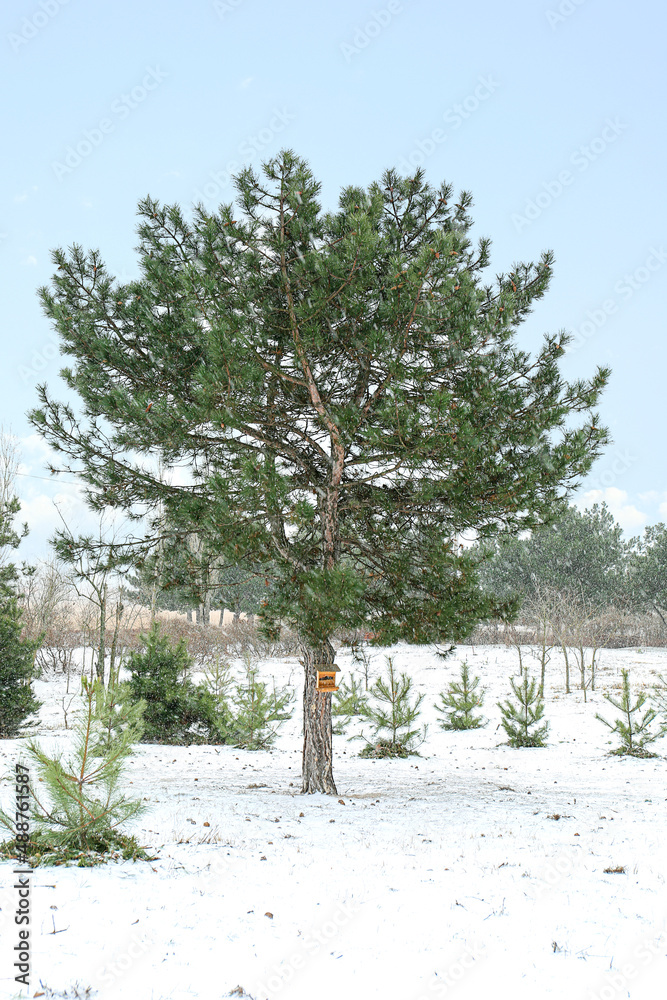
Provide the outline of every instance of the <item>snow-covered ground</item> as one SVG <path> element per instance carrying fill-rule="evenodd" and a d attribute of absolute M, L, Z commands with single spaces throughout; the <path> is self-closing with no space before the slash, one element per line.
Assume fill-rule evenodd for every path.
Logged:
<path fill-rule="evenodd" d="M 425 693 L 424 720 L 432 725 L 420 758 L 372 761 L 357 757 L 361 744 L 334 736 L 337 797 L 300 795 L 300 704 L 271 752 L 246 752 L 227 747 L 140 746 L 129 767 L 130 791 L 144 798 L 148 810 L 131 831 L 160 856 L 151 863 L 113 863 L 97 868 L 41 868 L 32 876 L 32 996 L 92 996 L 110 1000 L 206 1000 L 247 995 L 259 1000 L 426 1000 L 430 998 L 558 1000 L 660 1000 L 667 980 L 667 799 L 665 758 L 644 760 L 606 756 L 614 738 L 594 715 L 616 716 L 601 694 L 620 684 L 620 669 L 629 666 L 633 686 L 653 683 L 652 670 L 667 674 L 667 649 L 603 651 L 597 689 L 585 705 L 580 691 L 564 696 L 562 660 L 556 654 L 550 664 L 545 715 L 551 726 L 546 749 L 512 749 L 505 746 L 496 701 L 509 695 L 508 675 L 517 672 L 516 653 L 499 646 L 461 647 L 444 663 L 431 648 L 400 644 L 389 650 L 371 650 L 373 672 L 384 669 L 387 651 Z M 466 658 L 488 689 L 483 712 L 490 721 L 484 729 L 451 734 L 438 729 L 432 704 Z M 10 862 L 0 862 L 0 997 L 13 997 L 16 892 Z M 37 694 L 44 702 L 42 744 L 63 746 L 62 682 L 36 683 Z M 294 659 L 265 661 L 261 671 L 283 683 L 291 673 L 300 689 L 300 665 Z M 0 743 L 1 771 L 17 756 L 18 741 Z M 342 649 L 336 659 L 343 672 L 360 669 Z M 11 808 L 11 787 L 3 782 L 2 805 Z M 667 756 L 667 737 L 653 747 Z"/>

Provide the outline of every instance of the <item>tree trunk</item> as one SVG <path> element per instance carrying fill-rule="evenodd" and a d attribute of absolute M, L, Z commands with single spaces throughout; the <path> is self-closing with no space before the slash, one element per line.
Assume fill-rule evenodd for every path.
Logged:
<path fill-rule="evenodd" d="M 317 691 L 317 664 L 334 665 L 335 651 L 327 639 L 317 650 L 302 643 L 303 661 L 305 675 L 303 709 L 303 726 L 302 793 L 311 793 L 320 792 L 331 795 L 338 795 L 332 769 L 332 740 L 331 693 Z"/>
<path fill-rule="evenodd" d="M 107 584 L 105 583 L 102 590 L 100 600 L 100 615 L 99 638 L 99 645 L 97 662 L 96 667 L 96 674 L 104 686 L 105 670 L 106 640 L 106 621 L 107 599 Z"/>
<path fill-rule="evenodd" d="M 115 612 L 115 620 L 110 652 L 109 679 L 109 686 L 113 685 L 114 681 L 115 665 L 117 646 L 122 616 L 124 608 L 121 599 L 119 598 L 116 605 Z"/>

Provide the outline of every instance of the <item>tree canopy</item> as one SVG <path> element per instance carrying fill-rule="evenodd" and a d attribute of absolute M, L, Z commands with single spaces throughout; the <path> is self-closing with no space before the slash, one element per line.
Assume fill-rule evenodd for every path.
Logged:
<path fill-rule="evenodd" d="M 59 332 L 62 351 L 73 363 L 61 373 L 82 404 L 81 415 L 39 386 L 41 406 L 30 414 L 34 426 L 63 457 L 62 466 L 84 478 L 91 507 L 116 506 L 137 519 L 160 508 L 183 534 L 196 529 L 222 557 L 243 567 L 273 566 L 276 582 L 263 601 L 258 627 L 275 639 L 282 623 L 291 625 L 304 641 L 308 712 L 314 704 L 314 662 L 333 661 L 329 640 L 337 626 L 372 625 L 377 644 L 460 642 L 486 617 L 511 614 L 514 606 L 479 591 L 474 556 L 460 547 L 458 536 L 471 528 L 483 538 L 530 529 L 557 518 L 609 438 L 594 409 L 610 373 L 600 367 L 591 379 L 565 383 L 558 368 L 569 336 L 549 333 L 534 358 L 514 344 L 515 331 L 548 288 L 554 255 L 546 251 L 536 264 L 518 263 L 485 285 L 490 240 L 469 240 L 471 194 L 427 184 L 422 170 L 407 178 L 390 169 L 368 188 L 344 187 L 336 211 L 322 212 L 318 183 L 304 160 L 285 150 L 256 173 L 248 167 L 237 176 L 238 201 L 210 212 L 198 204 L 188 222 L 178 205 L 164 206 L 149 197 L 139 203 L 139 279 L 121 284 L 107 270 L 99 250 L 55 250 L 53 284 L 39 290 L 43 308 Z M 157 518 L 151 531 L 116 555 L 127 560 L 160 537 Z M 190 481 L 157 473 L 179 467 L 189 469 Z"/>
<path fill-rule="evenodd" d="M 480 578 L 485 589 L 506 597 L 516 592 L 532 598 L 540 587 L 547 587 L 602 606 L 625 600 L 628 545 L 623 539 L 621 528 L 604 502 L 582 512 L 570 506 L 559 520 L 537 529 L 527 538 L 503 537 L 484 547 L 493 554 L 481 565 Z"/>

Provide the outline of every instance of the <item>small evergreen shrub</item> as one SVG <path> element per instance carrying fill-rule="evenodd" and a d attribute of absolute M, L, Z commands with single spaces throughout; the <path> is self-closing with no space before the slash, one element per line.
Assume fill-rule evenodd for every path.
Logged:
<path fill-rule="evenodd" d="M 369 706 L 368 697 L 360 681 L 358 682 L 355 675 L 351 675 L 349 683 L 345 678 L 342 682 L 332 701 L 331 713 L 334 720 L 333 731 L 334 735 L 343 735 L 352 719 L 366 716 Z"/>
<path fill-rule="evenodd" d="M 119 828 L 128 821 L 138 816 L 145 808 L 140 800 L 127 798 L 121 790 L 127 758 L 140 734 L 141 707 L 135 707 L 119 730 L 109 726 L 109 700 L 101 694 L 102 681 L 82 680 L 83 711 L 76 721 L 73 751 L 66 758 L 62 752 L 51 758 L 33 740 L 27 744 L 27 752 L 37 777 L 30 790 L 32 807 L 30 843 L 26 853 L 33 863 L 57 864 L 76 859 L 81 866 L 99 863 L 101 855 L 147 857 L 134 839 L 124 835 Z M 12 818 L 0 812 L 0 822 L 13 832 Z M 16 850 L 15 840 L 3 845 L 3 852 L 9 856 Z"/>
<path fill-rule="evenodd" d="M 659 683 L 653 685 L 652 692 L 653 703 L 656 707 L 656 711 L 661 718 L 663 723 L 667 725 L 667 680 L 662 674 L 657 674 Z"/>
<path fill-rule="evenodd" d="M 613 706 L 622 713 L 622 717 L 618 719 L 612 724 L 596 712 L 596 718 L 621 737 L 621 745 L 609 753 L 616 755 L 627 755 L 642 758 L 658 757 L 645 747 L 667 733 L 667 723 L 661 723 L 656 730 L 651 730 L 651 725 L 659 715 L 654 708 L 648 707 L 640 718 L 634 718 L 640 712 L 647 700 L 647 695 L 644 691 L 638 694 L 633 706 L 628 669 L 622 669 L 622 693 L 619 701 L 606 692 L 603 697 Z"/>
<path fill-rule="evenodd" d="M 418 754 L 417 749 L 425 740 L 427 731 L 426 725 L 421 731 L 413 727 L 420 714 L 420 707 L 424 697 L 422 692 L 411 702 L 412 679 L 404 673 L 397 677 L 392 657 L 386 656 L 387 664 L 386 679 L 378 678 L 370 690 L 375 703 L 371 703 L 363 715 L 371 725 L 371 738 L 367 739 L 362 733 L 354 737 L 364 739 L 367 744 L 359 754 L 363 757 L 405 757 Z"/>
<path fill-rule="evenodd" d="M 290 707 L 295 695 L 286 687 L 277 689 L 274 682 L 273 689 L 269 691 L 266 683 L 257 680 L 257 667 L 252 665 L 250 654 L 244 653 L 245 677 L 242 683 L 237 685 L 233 699 L 233 720 L 230 724 L 230 729 L 233 734 L 231 740 L 236 747 L 252 750 L 267 749 L 274 743 L 279 726 L 291 717 L 292 711 Z"/>
<path fill-rule="evenodd" d="M 0 738 L 18 738 L 31 722 L 41 706 L 32 689 L 34 659 L 39 642 L 21 638 L 22 617 L 16 596 L 0 584 Z"/>
<path fill-rule="evenodd" d="M 461 681 L 451 681 L 446 692 L 439 693 L 440 704 L 433 705 L 437 712 L 443 716 L 439 721 L 439 725 L 446 730 L 467 730 L 481 727 L 485 724 L 482 717 L 474 716 L 474 710 L 482 706 L 485 692 L 483 689 L 477 690 L 480 682 L 480 677 L 470 678 L 469 668 L 466 660 L 461 663 Z"/>
<path fill-rule="evenodd" d="M 205 685 L 195 686 L 188 676 L 193 662 L 188 654 L 185 640 L 181 638 L 174 647 L 168 636 L 162 633 L 158 622 L 154 622 L 149 632 L 142 636 L 143 650 L 131 653 L 126 664 L 131 674 L 130 687 L 131 697 L 134 702 L 145 701 L 143 742 L 174 744 L 205 743 L 226 743 L 229 737 L 230 715 L 225 703 Z"/>
<path fill-rule="evenodd" d="M 107 689 L 101 683 L 94 686 L 95 703 L 96 738 L 91 745 L 90 753 L 94 756 L 103 756 L 111 752 L 112 748 L 120 740 L 130 740 L 130 744 L 140 741 L 145 729 L 143 718 L 146 707 L 145 700 L 134 701 L 131 686 L 128 682 L 121 683 L 118 679 L 118 671 L 111 677 Z"/>
<path fill-rule="evenodd" d="M 517 684 L 513 678 L 508 679 L 517 703 L 507 700 L 503 703 L 497 703 L 502 715 L 501 724 L 509 738 L 507 742 L 511 747 L 542 747 L 546 745 L 544 741 L 548 732 L 548 723 L 538 726 L 544 714 L 544 702 L 534 678 L 530 680 L 526 672 L 521 683 Z"/>

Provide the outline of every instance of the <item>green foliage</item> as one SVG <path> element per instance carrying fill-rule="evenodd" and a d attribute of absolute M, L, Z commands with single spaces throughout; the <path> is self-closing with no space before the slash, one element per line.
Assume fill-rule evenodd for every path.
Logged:
<path fill-rule="evenodd" d="M 215 656 L 211 663 L 204 670 L 204 684 L 213 697 L 219 709 L 224 712 L 233 684 L 233 680 L 231 664 L 220 656 Z"/>
<path fill-rule="evenodd" d="M 660 724 L 657 730 L 653 731 L 649 728 L 658 716 L 658 712 L 649 706 L 639 718 L 634 717 L 640 712 L 647 700 L 646 692 L 639 693 L 633 705 L 628 670 L 622 669 L 622 691 L 620 699 L 615 699 L 610 693 L 605 693 L 604 697 L 613 706 L 622 713 L 622 717 L 618 719 L 612 724 L 596 712 L 596 718 L 607 726 L 613 733 L 617 733 L 622 741 L 620 746 L 609 753 L 616 755 L 627 755 L 643 758 L 659 756 L 645 749 L 647 745 L 667 734 L 667 723 Z"/>
<path fill-rule="evenodd" d="M 0 844 L 0 857 L 11 858 L 25 857 L 29 865 L 35 867 L 40 864 L 49 867 L 72 863 L 77 867 L 95 867 L 112 861 L 133 860 L 155 860 L 157 856 L 149 854 L 139 844 L 134 836 L 128 836 L 116 830 L 99 837 L 92 833 L 89 839 L 89 847 L 85 850 L 66 845 L 54 845 L 48 836 L 41 834 L 36 835 L 27 846 L 25 854 L 18 851 L 15 841 L 11 839 Z"/>
<path fill-rule="evenodd" d="M 667 528 L 663 522 L 646 527 L 643 538 L 637 537 L 631 539 L 629 545 L 631 552 L 629 559 L 629 580 L 628 587 L 632 606 L 639 611 L 655 610 L 664 622 L 667 609 Z"/>
<path fill-rule="evenodd" d="M 510 613 L 515 604 L 479 591 L 474 558 L 452 541 L 460 528 L 475 528 L 483 537 L 535 528 L 561 510 L 609 438 L 594 411 L 610 372 L 599 368 L 591 379 L 567 383 L 559 369 L 569 337 L 548 335 L 534 358 L 515 344 L 516 331 L 549 286 L 554 255 L 545 252 L 536 263 L 516 264 L 489 284 L 490 240 L 471 244 L 471 194 L 428 184 L 422 169 L 405 178 L 391 169 L 366 189 L 344 186 L 335 211 L 322 212 L 319 183 L 305 161 L 286 149 L 260 169 L 243 169 L 235 180 L 238 200 L 211 213 L 199 204 L 187 220 L 179 207 L 146 198 L 140 204 L 138 280 L 122 284 L 109 273 L 99 252 L 76 245 L 54 251 L 55 274 L 39 296 L 70 363 L 63 377 L 83 416 L 39 386 L 40 407 L 30 414 L 34 428 L 61 454 L 64 467 L 84 468 L 95 506 L 119 508 L 136 518 L 161 506 L 168 524 L 182 534 L 197 530 L 211 552 L 246 571 L 274 568 L 260 604 L 262 636 L 275 641 L 283 623 L 317 648 L 338 629 L 372 625 L 378 646 L 404 640 L 415 643 L 463 641 L 479 621 Z M 149 470 L 144 456 L 153 455 L 162 468 L 195 467 L 196 489 Z M 341 473 L 333 509 L 329 463 L 319 438 L 326 432 Z M 135 545 L 116 546 L 117 563 L 135 560 Z M 144 543 L 148 549 L 160 533 L 152 520 Z M 391 486 L 386 483 L 389 468 L 400 470 Z M 410 520 L 411 531 L 396 530 Z"/>
<path fill-rule="evenodd" d="M 84 677 L 82 684 L 83 711 L 77 719 L 72 750 L 66 757 L 63 752 L 51 757 L 32 740 L 27 745 L 27 753 L 41 787 L 34 781 L 31 788 L 32 815 L 31 850 L 41 857 L 55 851 L 55 860 L 63 860 L 69 857 L 114 852 L 127 848 L 128 841 L 119 828 L 129 820 L 139 816 L 145 807 L 139 799 L 127 799 L 121 790 L 127 756 L 140 732 L 136 714 L 122 726 L 118 735 L 109 724 L 110 703 L 101 692 L 102 682 L 98 679 L 92 682 Z M 0 819 L 9 829 L 13 829 L 11 818 L 2 813 Z"/>
<path fill-rule="evenodd" d="M 22 615 L 15 595 L 0 590 L 0 738 L 15 738 L 21 735 L 24 730 L 33 720 L 41 705 L 33 693 L 32 684 L 34 661 L 39 642 L 21 638 L 22 626 Z"/>
<path fill-rule="evenodd" d="M 356 717 L 366 717 L 369 705 L 367 694 L 360 681 L 352 674 L 349 682 L 345 678 L 340 684 L 339 689 L 332 699 L 331 713 L 335 720 L 333 730 L 334 735 L 343 735 L 352 719 Z"/>
<path fill-rule="evenodd" d="M 477 690 L 480 682 L 480 677 L 470 678 L 468 662 L 464 660 L 461 665 L 461 681 L 451 681 L 446 692 L 439 693 L 440 704 L 435 704 L 436 711 L 445 717 L 438 721 L 442 729 L 449 730 L 466 730 L 478 728 L 485 724 L 482 717 L 474 715 L 474 710 L 482 706 L 485 690 Z"/>
<path fill-rule="evenodd" d="M 546 745 L 544 741 L 548 732 L 548 723 L 538 726 L 544 714 L 544 702 L 539 692 L 536 679 L 529 679 L 526 671 L 521 683 L 517 684 L 513 678 L 509 679 L 516 703 L 508 699 L 503 703 L 497 703 L 502 715 L 501 724 L 509 738 L 507 742 L 511 747 L 542 747 Z"/>
<path fill-rule="evenodd" d="M 165 524 L 160 543 L 151 554 L 142 560 L 137 573 L 131 577 L 132 588 L 130 595 L 145 605 L 185 612 L 203 612 L 206 621 L 205 609 L 212 607 L 229 609 L 235 612 L 257 614 L 267 591 L 265 580 L 274 574 L 270 570 L 256 565 L 247 569 L 236 562 L 229 561 L 217 551 L 215 540 L 194 531 L 181 532 L 174 526 Z"/>
<path fill-rule="evenodd" d="M 280 724 L 291 717 L 290 706 L 295 697 L 288 687 L 276 688 L 274 681 L 273 689 L 269 691 L 266 683 L 257 680 L 257 667 L 252 664 L 249 654 L 245 653 L 244 657 L 245 663 L 245 680 L 236 686 L 233 702 L 234 707 L 232 728 L 234 745 L 249 750 L 267 749 L 274 743 Z"/>
<path fill-rule="evenodd" d="M 667 678 L 658 673 L 658 683 L 653 685 L 652 691 L 653 701 L 658 713 L 661 717 L 663 722 L 667 725 Z M 639 648 L 638 653 L 643 652 Z"/>
<path fill-rule="evenodd" d="M 623 600 L 625 595 L 628 546 L 623 540 L 622 529 L 603 502 L 582 512 L 572 506 L 566 508 L 558 519 L 533 531 L 529 538 L 503 536 L 491 544 L 482 544 L 480 554 L 491 554 L 480 566 L 480 578 L 486 590 L 505 597 L 518 593 L 529 598 L 537 598 L 546 591 L 571 594 L 588 603 L 604 606 Z"/>
<path fill-rule="evenodd" d="M 422 692 L 412 701 L 410 696 L 413 680 L 405 673 L 397 676 L 394 666 L 393 657 L 385 656 L 387 663 L 386 678 L 379 677 L 371 688 L 371 694 L 374 700 L 364 712 L 364 716 L 371 725 L 371 738 L 367 739 L 362 733 L 354 737 L 364 739 L 366 744 L 359 755 L 363 757 L 405 757 L 418 754 L 417 747 L 425 741 L 427 730 L 425 725 L 422 730 L 412 728 L 420 714 L 420 707 L 424 697 Z"/>
<path fill-rule="evenodd" d="M 155 621 L 148 633 L 142 636 L 143 650 L 131 653 L 126 664 L 131 674 L 130 689 L 133 702 L 145 701 L 143 742 L 175 744 L 198 743 L 225 743 L 229 735 L 229 715 L 223 703 L 205 686 L 195 686 L 188 676 L 192 663 L 184 639 L 173 645 L 168 635 L 161 632 L 159 622 Z"/>
<path fill-rule="evenodd" d="M 41 705 L 34 695 L 32 687 L 35 655 L 40 641 L 22 638 L 23 620 L 18 601 L 17 587 L 18 571 L 13 563 L 0 564 L 0 738 L 17 738 L 33 720 Z M 0 496 L 0 550 L 17 548 L 27 531 L 27 525 L 20 536 L 13 528 L 13 519 L 20 510 L 20 504 L 16 498 L 7 498 Z"/>
<path fill-rule="evenodd" d="M 96 739 L 91 742 L 90 751 L 91 756 L 104 756 L 112 752 L 113 748 L 121 755 L 129 754 L 133 745 L 142 738 L 145 728 L 143 716 L 148 704 L 142 699 L 138 701 L 134 700 L 130 682 L 119 683 L 117 672 L 110 680 L 107 689 L 101 684 L 96 684 L 94 690 L 95 699 Z"/>

